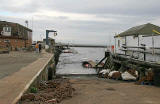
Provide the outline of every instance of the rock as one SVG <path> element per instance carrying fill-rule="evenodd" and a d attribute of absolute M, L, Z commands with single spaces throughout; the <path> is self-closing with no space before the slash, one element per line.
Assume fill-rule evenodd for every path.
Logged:
<path fill-rule="evenodd" d="M 100 71 L 98 75 L 99 75 L 100 78 L 108 78 L 108 75 L 110 71 L 110 69 L 104 69 Z"/>
<path fill-rule="evenodd" d="M 133 69 L 131 69 L 127 70 L 128 73 L 135 77 L 138 77 L 138 71 L 137 71 Z"/>
<path fill-rule="evenodd" d="M 121 79 L 121 73 L 120 72 L 117 72 L 113 73 L 113 74 L 111 78 L 113 79 L 117 79 L 115 80 Z"/>
<path fill-rule="evenodd" d="M 100 73 L 105 74 L 110 72 L 110 69 L 104 69 L 99 72 Z"/>
<path fill-rule="evenodd" d="M 31 93 L 27 93 L 29 94 L 24 94 L 21 98 L 22 101 L 27 99 L 30 100 L 34 100 L 35 98 L 35 94 Z"/>
<path fill-rule="evenodd" d="M 52 103 L 57 104 L 57 100 L 56 99 L 52 99 L 45 102 L 48 103 Z"/>
<path fill-rule="evenodd" d="M 129 72 L 125 71 L 125 72 L 121 74 L 122 78 L 122 80 L 136 80 L 136 77 L 130 74 Z"/>
<path fill-rule="evenodd" d="M 109 78 L 116 79 L 116 80 L 121 79 L 121 73 L 118 71 L 111 71 L 108 75 Z"/>

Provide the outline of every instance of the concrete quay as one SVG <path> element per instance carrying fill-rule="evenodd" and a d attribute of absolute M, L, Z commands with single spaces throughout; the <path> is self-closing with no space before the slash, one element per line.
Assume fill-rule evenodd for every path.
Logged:
<path fill-rule="evenodd" d="M 29 52 L 13 51 L 8 54 L 0 54 L 0 79 L 1 79 L 14 73 L 20 70 L 21 68 L 26 66 L 37 60 L 37 59 L 42 57 L 43 53 L 36 54 L 38 53 L 34 52 Z"/>
<path fill-rule="evenodd" d="M 42 51 L 42 56 L 35 61 L 26 66 L 21 68 L 21 69 L 16 72 L 1 79 L 0 80 L 0 104 L 16 104 L 24 93 L 32 86 L 37 86 L 40 82 L 42 80 L 48 80 L 48 68 L 51 66 L 53 66 L 54 61 L 53 59 L 54 55 L 49 53 L 43 52 Z"/>

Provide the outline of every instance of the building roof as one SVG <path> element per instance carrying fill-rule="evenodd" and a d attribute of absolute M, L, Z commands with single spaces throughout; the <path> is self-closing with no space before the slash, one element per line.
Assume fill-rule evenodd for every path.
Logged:
<path fill-rule="evenodd" d="M 146 35 L 149 36 L 153 34 L 156 35 L 160 34 L 160 27 L 150 23 L 146 23 L 148 24 L 145 24 L 133 27 L 115 36 L 116 37 L 132 36 L 142 35 Z"/>
<path fill-rule="evenodd" d="M 9 24 L 13 24 L 18 25 L 22 27 L 31 32 L 32 32 L 32 30 L 20 24 L 12 22 L 5 21 L 1 21 L 0 19 L 0 24 L 5 24 L 3 23 Z"/>

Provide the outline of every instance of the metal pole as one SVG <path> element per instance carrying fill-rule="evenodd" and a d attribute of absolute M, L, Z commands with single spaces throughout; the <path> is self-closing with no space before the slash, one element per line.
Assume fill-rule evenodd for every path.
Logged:
<path fill-rule="evenodd" d="M 154 45 L 154 41 L 153 32 L 152 35 L 152 52 L 154 59 L 155 62 L 155 54 Z"/>
<path fill-rule="evenodd" d="M 48 38 L 49 31 L 47 29 L 46 31 L 46 45 L 49 45 Z"/>
<path fill-rule="evenodd" d="M 146 60 L 146 53 L 144 53 L 144 60 L 145 62 Z M 144 46 L 144 52 L 146 51 L 146 46 Z"/>
<path fill-rule="evenodd" d="M 127 46 L 127 37 L 125 35 L 125 46 Z M 127 51 L 125 51 L 125 55 L 127 55 Z M 127 49 L 126 47 L 125 49 Z"/>
<path fill-rule="evenodd" d="M 115 38 L 115 50 L 114 48 L 116 54 L 116 36 Z"/>

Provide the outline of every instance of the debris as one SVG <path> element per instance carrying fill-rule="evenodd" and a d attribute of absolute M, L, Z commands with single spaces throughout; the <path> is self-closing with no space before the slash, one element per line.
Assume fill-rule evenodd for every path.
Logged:
<path fill-rule="evenodd" d="M 108 75 L 109 78 L 116 79 L 116 80 L 121 79 L 121 73 L 118 71 L 111 71 Z"/>
<path fill-rule="evenodd" d="M 127 71 L 125 71 L 125 72 L 121 74 L 122 78 L 122 80 L 136 80 L 136 77 L 132 75 Z"/>
<path fill-rule="evenodd" d="M 110 72 L 110 69 L 104 69 L 99 72 L 100 73 L 105 74 Z"/>
<path fill-rule="evenodd" d="M 30 100 L 34 100 L 35 98 L 35 94 L 31 93 L 27 93 L 29 94 L 24 94 L 21 98 L 21 100 L 26 100 L 26 99 Z"/>
<path fill-rule="evenodd" d="M 153 78 L 154 74 L 150 69 L 147 73 L 146 71 L 146 75 L 140 78 L 136 83 L 136 84 L 140 84 L 144 85 L 145 84 L 149 84 L 149 85 L 153 83 Z"/>
<path fill-rule="evenodd" d="M 98 74 L 100 78 L 108 78 L 108 75 L 110 71 L 110 69 L 105 69 L 101 70 Z"/>
<path fill-rule="evenodd" d="M 48 103 L 52 103 L 56 104 L 57 102 L 57 100 L 56 99 L 52 99 L 45 102 Z"/>
<path fill-rule="evenodd" d="M 131 69 L 127 70 L 128 73 L 135 77 L 138 77 L 138 71 L 137 71 L 133 69 Z"/>
<path fill-rule="evenodd" d="M 19 100 L 20 104 L 25 104 L 27 101 L 27 104 L 55 104 L 59 103 L 64 99 L 68 97 L 72 97 L 75 90 L 76 89 L 72 88 L 71 84 L 69 80 L 70 79 L 61 78 L 59 79 L 57 79 L 50 81 L 41 82 L 41 83 L 38 88 L 38 92 L 36 93 L 27 93 L 22 96 L 20 102 Z"/>

